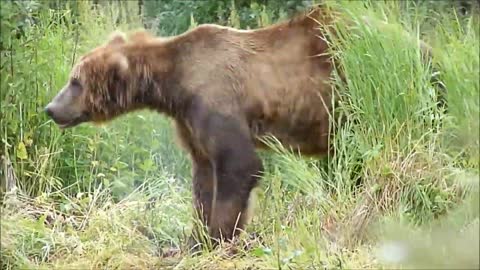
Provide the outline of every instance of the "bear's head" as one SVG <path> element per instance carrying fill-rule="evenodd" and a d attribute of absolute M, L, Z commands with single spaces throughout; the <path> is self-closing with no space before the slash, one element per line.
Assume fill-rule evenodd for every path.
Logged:
<path fill-rule="evenodd" d="M 128 59 L 125 53 L 127 42 L 125 36 L 119 32 L 113 33 L 108 42 L 94 49 L 81 57 L 79 62 L 72 69 L 68 82 L 45 108 L 46 112 L 60 128 L 64 129 L 78 125 L 85 122 L 101 123 L 110 120 L 119 115 L 133 109 L 133 102 L 136 94 L 136 88 L 132 83 Z"/>

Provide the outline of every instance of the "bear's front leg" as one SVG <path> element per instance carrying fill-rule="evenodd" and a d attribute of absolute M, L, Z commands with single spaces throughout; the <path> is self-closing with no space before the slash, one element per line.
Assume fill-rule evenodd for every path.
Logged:
<path fill-rule="evenodd" d="M 262 163 L 255 151 L 254 143 L 249 135 L 246 123 L 237 117 L 221 115 L 217 113 L 208 115 L 199 122 L 203 124 L 201 128 L 200 136 L 213 167 L 213 190 L 210 214 L 208 225 L 209 233 L 212 238 L 230 240 L 240 232 L 245 227 L 248 217 L 249 198 L 252 190 L 256 185 L 261 175 L 262 167 Z"/>
<path fill-rule="evenodd" d="M 192 178 L 193 192 L 193 201 L 195 210 L 196 218 L 199 222 L 194 225 L 192 235 L 189 241 L 190 248 L 197 250 L 201 248 L 200 244 L 205 241 L 204 227 L 208 225 L 211 214 L 211 207 L 213 196 L 214 175 L 211 162 L 203 157 L 199 156 L 193 156 L 192 168 L 193 180 Z"/>
<path fill-rule="evenodd" d="M 233 109 L 227 110 L 222 110 L 218 107 L 214 110 L 202 102 L 197 102 L 192 105 L 188 114 L 188 121 L 191 128 L 192 139 L 204 155 L 210 161 L 213 171 L 213 183 L 210 203 L 205 200 L 210 198 L 210 193 L 200 189 L 198 184 L 194 184 L 194 188 L 199 188 L 194 194 L 200 198 L 204 207 L 210 208 L 210 213 L 205 216 L 209 235 L 215 240 L 230 240 L 245 228 L 248 217 L 249 198 L 252 190 L 256 185 L 261 174 L 262 168 L 262 163 L 255 151 L 255 146 L 250 134 L 247 123 L 241 113 L 233 113 Z M 200 179 L 194 178 L 194 182 L 200 181 L 208 181 L 207 177 Z M 201 186 L 210 187 L 205 183 Z M 221 113 L 227 111 L 229 113 Z"/>
<path fill-rule="evenodd" d="M 232 240 L 245 226 L 248 219 L 248 205 L 250 194 L 257 182 L 262 168 L 261 162 L 254 151 L 253 145 L 244 143 L 240 143 L 233 145 L 221 145 L 215 156 L 214 163 L 214 184 L 216 184 L 216 191 L 214 190 L 211 207 L 211 215 L 209 223 L 209 233 L 213 239 L 219 239 Z"/>
<path fill-rule="evenodd" d="M 189 243 L 190 248 L 197 251 L 201 248 L 200 244 L 205 241 L 203 231 L 203 226 L 208 227 L 208 236 L 211 238 L 213 246 L 216 246 L 221 239 L 232 240 L 233 236 L 237 235 L 244 227 L 248 218 L 248 203 L 251 191 L 255 186 L 261 170 L 262 165 L 260 160 L 254 151 L 253 145 L 241 143 L 232 145 L 228 144 L 223 144 L 224 141 L 218 140 L 215 144 L 216 153 L 211 160 L 205 158 L 192 152 L 193 196 L 195 211 L 200 222 L 194 226 L 194 230 Z"/>
<path fill-rule="evenodd" d="M 177 121 L 175 124 L 178 138 L 181 146 L 189 153 L 192 164 L 192 189 L 194 212 L 194 222 L 191 235 L 188 240 L 187 249 L 194 252 L 202 250 L 202 244 L 207 241 L 209 236 L 206 227 L 208 228 L 208 224 L 211 214 L 211 205 L 213 196 L 214 176 L 212 163 L 208 157 L 202 153 L 202 149 L 196 146 L 197 141 L 184 123 Z"/>

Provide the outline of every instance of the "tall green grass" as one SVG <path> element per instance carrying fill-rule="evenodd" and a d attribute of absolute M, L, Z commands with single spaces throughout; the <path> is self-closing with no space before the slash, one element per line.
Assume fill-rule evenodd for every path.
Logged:
<path fill-rule="evenodd" d="M 69 12 L 42 12 L 39 17 L 39 24 L 28 28 L 26 35 L 18 39 L 13 35 L 7 35 L 8 39 L 3 41 L 5 48 L 2 52 L 1 87 L 2 116 L 1 120 L 2 154 L 6 155 L 11 157 L 17 173 L 18 183 L 22 189 L 33 195 L 38 195 L 50 189 L 60 188 L 62 184 L 59 175 L 63 167 L 61 149 L 64 141 L 57 130 L 53 129 L 47 124 L 43 112 L 42 106 L 66 79 L 71 63 L 73 52 L 73 46 L 71 34 L 75 30 L 66 24 L 58 27 L 48 22 L 53 21 L 58 21 L 62 19 L 71 20 L 73 15 Z M 6 18 L 10 14 L 6 13 L 2 15 L 2 29 L 8 29 L 9 23 L 14 24 L 14 17 Z"/>
<path fill-rule="evenodd" d="M 454 190 L 449 187 L 446 177 L 450 168 L 445 166 L 449 159 L 443 153 L 438 131 L 442 121 L 435 121 L 432 116 L 443 117 L 440 113 L 435 113 L 437 97 L 429 81 L 433 71 L 423 62 L 418 43 L 406 38 L 400 31 L 404 31 L 395 19 L 401 17 L 390 10 L 380 9 L 367 9 L 358 4 L 343 10 L 354 22 L 353 26 L 339 25 L 334 43 L 335 54 L 341 60 L 341 68 L 348 79 L 345 84 L 340 84 L 340 104 L 337 112 L 346 116 L 345 128 L 342 128 L 334 143 L 338 151 L 333 163 L 349 168 L 352 164 L 343 164 L 346 158 L 361 161 L 361 179 L 364 186 L 364 196 L 370 197 L 375 209 L 382 210 L 393 210 L 392 207 L 402 209 L 420 221 L 427 220 L 443 212 Z M 380 22 L 369 25 L 362 21 L 361 15 L 380 19 L 382 15 L 389 19 L 390 28 L 382 27 Z M 333 171 L 341 171 L 336 166 Z M 340 164 L 334 161 L 339 158 Z"/>
<path fill-rule="evenodd" d="M 249 247 L 232 256 L 228 245 L 193 257 L 182 249 L 192 225 L 189 161 L 173 142 L 169 120 L 150 112 L 140 112 L 122 117 L 103 127 L 82 126 L 62 133 L 42 114 L 41 109 L 61 87 L 75 58 L 100 43 L 116 28 L 128 30 L 140 27 L 140 22 L 125 19 L 116 24 L 119 12 L 117 6 L 106 3 L 94 10 L 89 2 L 78 1 L 76 16 L 71 15 L 70 8 L 43 11 L 41 20 L 18 40 L 9 35 L 8 43 L 13 53 L 2 51 L 2 152 L 10 155 L 19 179 L 20 193 L 6 196 L 2 206 L 1 223 L 2 269 L 29 268 L 101 268 L 252 269 L 332 269 L 421 267 L 454 268 L 478 268 L 478 189 L 479 37 L 478 14 L 463 20 L 452 13 L 433 15 L 420 8 L 413 8 L 407 12 L 396 2 L 328 2 L 353 23 L 350 27 L 340 22 L 335 26 L 339 35 L 330 41 L 348 79 L 336 82 L 341 99 L 335 115 L 342 113 L 346 120 L 334 136 L 335 155 L 319 160 L 309 159 L 287 150 L 273 138 L 266 138 L 273 151 L 260 152 L 266 164 L 265 177 L 256 193 L 255 215 L 246 232 L 256 232 L 256 236 L 242 235 L 239 241 Z M 434 53 L 433 62 L 448 90 L 448 114 L 437 114 L 433 122 L 431 112 L 435 112 L 435 90 L 430 86 L 431 69 L 422 61 L 417 41 L 420 36 L 432 45 Z M 271 24 L 274 12 L 259 5 L 258 25 Z M 171 247 L 180 249 L 180 255 L 166 258 L 161 256 Z M 239 14 L 236 10 L 226 21 L 233 25 L 239 25 Z M 365 15 L 378 19 L 370 25 L 364 24 L 360 18 Z M 56 23 L 59 16 L 72 23 Z M 406 40 L 401 30 L 406 30 L 412 38 Z M 456 256 L 444 256 L 445 251 Z M 385 19 L 390 25 L 380 24 Z M 422 259 L 414 254 L 425 254 Z"/>

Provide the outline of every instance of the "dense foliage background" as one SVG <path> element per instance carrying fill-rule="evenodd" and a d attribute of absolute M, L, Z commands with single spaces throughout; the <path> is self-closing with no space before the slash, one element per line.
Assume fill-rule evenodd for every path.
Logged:
<path fill-rule="evenodd" d="M 1 252 L 2 269 L 50 267 L 147 267 L 174 266 L 186 268 L 215 264 L 218 268 L 258 266 L 264 268 L 295 267 L 355 268 L 372 267 L 389 267 L 391 263 L 416 266 L 459 267 L 478 267 L 479 90 L 479 1 L 377 1 L 327 2 L 353 19 L 367 15 L 392 23 L 386 32 L 379 32 L 380 24 L 368 27 L 360 23 L 354 34 L 339 26 L 340 36 L 332 45 L 348 76 L 346 84 L 340 84 L 342 105 L 339 111 L 347 115 L 348 122 L 335 137 L 336 155 L 320 160 L 301 158 L 272 140 L 273 151 L 261 152 L 266 165 L 266 176 L 258 193 L 257 214 L 248 230 L 258 232 L 259 238 L 244 239 L 253 247 L 233 261 L 224 261 L 217 251 L 197 257 L 187 256 L 170 260 L 158 256 L 163 248 L 182 245 L 191 223 L 190 164 L 185 154 L 175 145 L 169 119 L 147 111 L 130 114 L 102 127 L 84 125 L 62 132 L 43 114 L 43 108 L 66 82 L 70 69 L 80 55 L 103 42 L 112 31 L 145 28 L 160 36 L 176 35 L 202 23 L 215 23 L 248 29 L 265 26 L 304 10 L 315 1 L 283 0 L 268 1 L 242 0 L 75 1 L 31 0 L 1 2 L 1 49 L 0 175 L 2 183 Z M 435 113 L 435 91 L 428 82 L 433 71 L 420 62 L 417 45 L 400 35 L 400 30 L 406 30 L 415 38 L 420 37 L 431 44 L 435 55 L 434 62 L 448 91 L 448 115 Z M 451 253 L 447 259 L 441 252 L 443 248 Z M 384 242 L 391 239 L 404 242 Z"/>

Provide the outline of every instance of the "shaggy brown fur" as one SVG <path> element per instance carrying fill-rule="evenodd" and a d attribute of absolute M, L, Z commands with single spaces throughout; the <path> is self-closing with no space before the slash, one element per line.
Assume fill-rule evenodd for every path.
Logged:
<path fill-rule="evenodd" d="M 128 38 L 117 32 L 108 43 L 83 56 L 72 72 L 70 82 L 47 107 L 47 113 L 63 128 L 74 126 L 87 121 L 99 122 L 109 120 L 133 110 L 149 108 L 174 118 L 179 139 L 192 159 L 194 204 L 204 224 L 208 225 L 210 237 L 232 239 L 245 226 L 249 195 L 261 176 L 262 164 L 254 149 L 265 146 L 259 141 L 262 136 L 272 134 L 286 146 L 291 147 L 309 155 L 323 155 L 329 151 L 329 115 L 332 104 L 332 88 L 329 80 L 334 65 L 326 53 L 328 46 L 318 22 L 329 24 L 331 18 L 321 7 L 306 14 L 287 21 L 257 30 L 240 30 L 209 24 L 199 26 L 183 34 L 168 38 L 157 38 L 144 32 L 138 32 Z"/>

